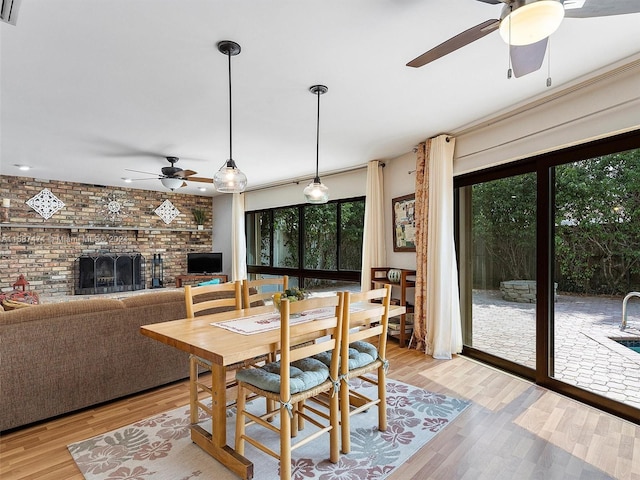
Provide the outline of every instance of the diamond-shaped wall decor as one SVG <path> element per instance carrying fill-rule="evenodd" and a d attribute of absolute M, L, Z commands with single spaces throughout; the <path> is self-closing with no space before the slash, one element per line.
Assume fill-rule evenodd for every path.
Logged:
<path fill-rule="evenodd" d="M 155 213 L 167 224 L 171 223 L 173 219 L 180 214 L 179 210 L 168 200 L 165 200 L 159 207 L 155 209 Z"/>
<path fill-rule="evenodd" d="M 65 204 L 60 200 L 48 189 L 44 187 L 38 194 L 26 201 L 26 203 L 44 218 L 48 219 L 58 211 L 64 208 Z"/>

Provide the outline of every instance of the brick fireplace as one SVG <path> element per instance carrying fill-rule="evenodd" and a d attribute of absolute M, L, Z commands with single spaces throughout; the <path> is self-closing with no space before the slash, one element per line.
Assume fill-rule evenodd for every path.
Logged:
<path fill-rule="evenodd" d="M 10 208 L 6 219 L 0 223 L 0 289 L 8 291 L 21 273 L 25 276 L 33 290 L 46 302 L 47 297 L 64 296 L 82 292 L 87 288 L 99 289 L 99 293 L 111 288 L 116 292 L 139 288 L 151 288 L 151 260 L 155 254 L 161 254 L 164 262 L 164 286 L 173 287 L 177 275 L 186 274 L 187 252 L 212 252 L 212 198 L 168 192 L 140 190 L 0 175 L 0 198 L 10 199 Z M 106 275 L 85 277 L 80 285 L 79 265 L 81 257 L 112 256 L 124 258 L 132 253 L 140 255 L 139 278 L 133 278 L 126 288 L 123 284 L 130 281 L 122 277 L 107 285 Z M 46 220 L 25 203 L 37 194 L 47 187 L 65 206 Z M 180 213 L 168 224 L 154 212 L 165 200 L 169 200 Z M 204 230 L 199 230 L 191 212 L 196 207 L 208 212 Z M 109 217 L 109 202 L 115 199 L 123 206 L 121 218 Z M 116 265 L 121 272 L 129 272 L 127 268 Z"/>

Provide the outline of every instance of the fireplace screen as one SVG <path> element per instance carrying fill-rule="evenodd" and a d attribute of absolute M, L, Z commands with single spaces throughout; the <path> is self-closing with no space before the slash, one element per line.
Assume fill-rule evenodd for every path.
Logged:
<path fill-rule="evenodd" d="M 107 253 L 103 254 L 81 256 L 77 260 L 77 287 L 75 293 L 82 295 L 121 292 L 145 289 L 144 271 L 145 267 L 143 255 L 136 253 L 125 253 L 117 254 Z"/>

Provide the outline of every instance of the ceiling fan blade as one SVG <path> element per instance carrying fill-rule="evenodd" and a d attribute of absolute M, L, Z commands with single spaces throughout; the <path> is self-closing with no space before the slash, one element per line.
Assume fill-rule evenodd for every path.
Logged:
<path fill-rule="evenodd" d="M 188 177 L 187 180 L 190 181 L 200 182 L 207 183 L 213 183 L 213 179 L 201 177 Z"/>
<path fill-rule="evenodd" d="M 444 42 L 407 63 L 407 66 L 418 68 L 425 65 L 477 40 L 492 32 L 498 28 L 500 21 L 496 19 L 492 19 L 468 29 Z"/>
<path fill-rule="evenodd" d="M 636 13 L 640 12 L 640 2 L 637 0 L 583 0 L 564 0 L 565 13 L 565 17 L 572 18 L 585 18 L 609 16 Z"/>
<path fill-rule="evenodd" d="M 547 48 L 548 37 L 540 41 L 530 45 L 516 46 L 512 45 L 510 48 L 510 54 L 514 76 L 517 78 L 533 72 L 541 68 Z"/>
<path fill-rule="evenodd" d="M 132 181 L 136 181 L 153 180 L 158 180 L 158 177 L 149 177 L 145 178 L 135 178 L 129 179 Z"/>
<path fill-rule="evenodd" d="M 192 170 L 186 169 L 188 170 L 183 170 L 180 176 L 184 178 L 192 176 L 197 174 L 197 172 Z"/>
<path fill-rule="evenodd" d="M 477 0 L 484 3 L 493 4 L 497 4 L 506 3 L 501 0 Z"/>
<path fill-rule="evenodd" d="M 130 169 L 125 169 L 125 171 L 128 171 L 137 173 L 141 173 L 151 175 L 155 175 L 155 179 L 160 178 L 158 175 L 158 174 L 150 172 L 141 171 Z"/>

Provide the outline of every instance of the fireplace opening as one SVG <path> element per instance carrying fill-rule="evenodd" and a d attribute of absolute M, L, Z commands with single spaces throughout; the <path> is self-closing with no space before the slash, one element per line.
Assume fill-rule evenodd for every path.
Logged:
<path fill-rule="evenodd" d="M 77 278 L 75 294 L 81 295 L 111 293 L 145 289 L 145 280 L 144 276 L 145 266 L 144 257 L 138 253 L 104 253 L 102 254 L 86 255 L 80 256 L 77 260 Z"/>

